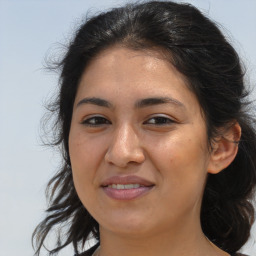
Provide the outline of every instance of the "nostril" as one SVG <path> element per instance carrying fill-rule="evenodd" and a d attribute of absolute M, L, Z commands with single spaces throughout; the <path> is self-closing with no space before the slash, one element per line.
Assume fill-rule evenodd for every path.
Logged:
<path fill-rule="evenodd" d="M 141 147 L 139 138 L 134 127 L 126 122 L 117 127 L 112 137 L 107 151 L 105 155 L 105 161 L 107 162 L 123 168 L 127 166 L 127 164 L 139 164 L 144 162 L 145 158 L 142 147 Z"/>
<path fill-rule="evenodd" d="M 129 164 L 137 165 L 143 163 L 145 160 L 145 156 L 143 150 L 139 148 L 125 148 L 121 147 L 117 148 L 112 147 L 107 151 L 104 158 L 107 163 L 115 165 L 123 168 L 127 166 Z"/>

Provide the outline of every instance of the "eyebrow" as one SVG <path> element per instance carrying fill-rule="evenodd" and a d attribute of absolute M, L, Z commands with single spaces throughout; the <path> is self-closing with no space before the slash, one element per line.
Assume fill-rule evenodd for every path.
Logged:
<path fill-rule="evenodd" d="M 165 104 L 167 103 L 175 105 L 182 108 L 185 108 L 184 104 L 183 104 L 179 101 L 173 98 L 167 97 L 153 97 L 149 98 L 141 99 L 135 102 L 135 108 L 142 108 L 152 106 L 154 105 Z M 91 104 L 103 107 L 110 108 L 114 108 L 114 106 L 108 101 L 101 98 L 93 97 L 89 98 L 85 98 L 79 101 L 76 106 L 77 107 L 84 104 Z"/>
<path fill-rule="evenodd" d="M 75 106 L 78 107 L 81 105 L 86 104 L 91 104 L 103 107 L 112 108 L 113 108 L 113 105 L 109 102 L 106 100 L 100 98 L 92 97 L 90 98 L 85 98 L 79 101 L 77 105 Z"/>
<path fill-rule="evenodd" d="M 173 98 L 167 97 L 151 97 L 153 98 L 148 98 L 140 100 L 139 100 L 135 103 L 135 107 L 137 108 L 141 108 L 150 106 L 155 105 L 164 104 L 168 103 L 173 104 L 179 107 L 185 108 L 185 105 L 183 104 L 179 101 Z"/>

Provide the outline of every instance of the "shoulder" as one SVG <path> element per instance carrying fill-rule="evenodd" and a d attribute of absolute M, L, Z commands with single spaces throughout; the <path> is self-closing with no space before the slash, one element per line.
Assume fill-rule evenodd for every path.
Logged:
<path fill-rule="evenodd" d="M 241 253 L 235 253 L 230 256 L 248 256 L 250 255 L 246 255 Z"/>
<path fill-rule="evenodd" d="M 98 248 L 99 247 L 99 243 L 96 244 L 90 248 L 86 251 L 78 254 L 73 255 L 75 256 L 93 256 L 95 252 Z M 233 255 L 236 256 L 238 255 Z"/>

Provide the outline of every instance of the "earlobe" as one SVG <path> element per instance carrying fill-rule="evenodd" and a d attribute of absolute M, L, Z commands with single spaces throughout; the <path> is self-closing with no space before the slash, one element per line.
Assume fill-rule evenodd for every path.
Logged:
<path fill-rule="evenodd" d="M 240 125 L 236 122 L 236 123 L 227 129 L 224 134 L 223 134 L 218 138 L 216 140 L 213 144 L 212 146 L 213 148 L 211 152 L 209 164 L 207 169 L 208 173 L 215 174 L 219 173 L 221 171 L 230 165 L 235 158 L 237 154 L 238 150 L 238 143 L 240 139 L 241 135 L 241 129 Z"/>

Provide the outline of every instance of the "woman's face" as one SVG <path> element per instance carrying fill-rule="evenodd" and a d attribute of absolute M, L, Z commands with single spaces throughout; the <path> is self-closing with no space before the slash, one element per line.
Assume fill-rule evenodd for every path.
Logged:
<path fill-rule="evenodd" d="M 183 226 L 196 225 L 200 222 L 200 208 L 210 157 L 208 149 L 206 127 L 199 104 L 194 94 L 188 89 L 182 76 L 169 62 L 156 52 L 135 51 L 120 47 L 114 47 L 104 51 L 93 60 L 86 69 L 81 79 L 74 104 L 69 141 L 69 147 L 74 183 L 78 194 L 84 206 L 98 222 L 102 230 L 126 234 L 135 234 L 139 235 L 154 232 L 179 229 Z"/>

